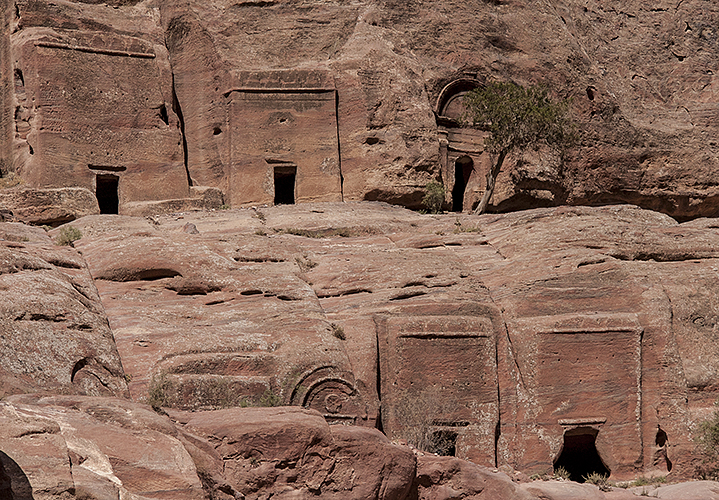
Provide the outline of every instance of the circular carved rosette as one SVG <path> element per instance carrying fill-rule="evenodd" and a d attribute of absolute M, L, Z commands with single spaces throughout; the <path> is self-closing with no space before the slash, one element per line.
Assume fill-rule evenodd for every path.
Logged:
<path fill-rule="evenodd" d="M 292 403 L 319 411 L 329 423 L 356 423 L 367 418 L 367 409 L 363 399 L 355 387 L 354 378 L 351 373 L 343 372 L 331 367 L 322 367 L 305 375 L 297 385 L 292 396 Z"/>

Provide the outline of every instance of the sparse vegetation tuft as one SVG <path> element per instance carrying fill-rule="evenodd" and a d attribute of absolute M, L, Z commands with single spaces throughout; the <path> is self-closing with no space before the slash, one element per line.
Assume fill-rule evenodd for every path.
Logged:
<path fill-rule="evenodd" d="M 331 323 L 332 335 L 341 340 L 346 340 L 346 336 L 344 330 L 342 326 L 335 323 Z"/>
<path fill-rule="evenodd" d="M 445 190 L 443 185 L 436 181 L 430 181 L 425 187 L 425 194 L 423 198 L 422 203 L 428 213 L 440 213 L 445 200 Z"/>
<path fill-rule="evenodd" d="M 707 420 L 700 423 L 695 436 L 695 441 L 699 455 L 701 456 L 701 461 L 696 467 L 696 476 L 701 479 L 706 480 L 719 480 L 719 402 L 717 402 L 712 416 Z"/>
<path fill-rule="evenodd" d="M 295 261 L 300 269 L 300 271 L 304 273 L 309 271 L 314 268 L 317 267 L 318 263 L 313 261 L 305 255 L 295 257 Z"/>
<path fill-rule="evenodd" d="M 611 491 L 611 485 L 608 479 L 608 476 L 603 475 L 596 472 L 593 472 L 583 477 L 586 483 L 593 484 L 599 487 L 600 491 L 605 491 L 603 492 Z"/>
<path fill-rule="evenodd" d="M 426 388 L 419 393 L 407 391 L 400 395 L 395 410 L 395 414 L 401 430 L 400 437 L 416 448 L 420 450 L 441 455 L 450 455 L 450 449 L 454 447 L 455 434 L 437 429 L 436 424 L 451 406 L 441 388 L 434 386 Z"/>
<path fill-rule="evenodd" d="M 280 395 L 275 393 L 268 387 L 258 401 L 256 406 L 265 407 L 273 407 L 282 405 L 282 399 Z"/>
<path fill-rule="evenodd" d="M 14 172 L 8 172 L 8 174 L 0 178 L 0 189 L 5 189 L 17 186 L 23 183 L 23 179 Z"/>
<path fill-rule="evenodd" d="M 70 225 L 66 225 L 68 226 L 63 226 L 60 230 L 60 232 L 55 241 L 57 245 L 64 246 L 74 246 L 74 242 L 82 238 L 82 234 L 80 230 Z"/>
<path fill-rule="evenodd" d="M 340 228 L 334 228 L 314 230 L 306 229 L 291 228 L 275 229 L 276 232 L 280 234 L 289 234 L 309 238 L 349 237 L 376 234 L 375 230 L 368 228 L 350 228 L 342 227 Z"/>
<path fill-rule="evenodd" d="M 566 468 L 560 466 L 556 468 L 555 468 L 553 472 L 554 472 L 554 477 L 558 479 L 568 480 L 570 479 L 570 475 Z"/>

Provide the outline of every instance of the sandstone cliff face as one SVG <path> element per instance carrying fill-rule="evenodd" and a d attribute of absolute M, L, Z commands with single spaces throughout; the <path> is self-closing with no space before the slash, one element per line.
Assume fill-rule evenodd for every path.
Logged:
<path fill-rule="evenodd" d="M 0 395 L 41 391 L 60 393 L 117 396 L 128 396 L 123 369 L 102 303 L 83 259 L 75 250 L 69 247 L 58 247 L 43 230 L 13 223 L 2 223 L 0 229 L 1 257 L 0 272 L 0 294 L 2 298 L 2 314 L 0 318 L 0 356 L 3 360 L 0 370 Z"/>
<path fill-rule="evenodd" d="M 717 219 L 699 219 L 681 224 L 665 215 L 630 206 L 545 208 L 505 215 L 425 216 L 380 203 L 328 203 L 146 217 L 88 216 L 74 222 L 84 236 L 71 248 L 54 246 L 43 230 L 12 223 L 1 226 L 7 252 L 2 389 L 7 396 L 0 407 L 3 433 L 0 437 L 0 492 L 9 483 L 14 495 L 28 488 L 46 498 L 161 498 L 173 491 L 176 498 L 247 498 L 275 495 L 366 498 L 434 498 L 465 494 L 485 498 L 603 498 L 597 487 L 544 483 L 519 486 L 493 468 L 543 474 L 561 464 L 576 477 L 593 470 L 610 474 L 613 481 L 654 474 L 680 479 L 694 474 L 697 463 L 693 440 L 696 426 L 713 411 L 718 387 L 715 345 Z M 396 446 L 404 441 L 457 457 L 439 458 Z M 296 408 L 241 408 L 277 404 Z"/>
<path fill-rule="evenodd" d="M 318 410 L 329 422 L 379 426 L 391 437 L 410 439 L 485 465 L 507 465 L 539 474 L 592 454 L 613 478 L 628 478 L 640 473 L 684 475 L 693 474 L 692 427 L 708 414 L 717 395 L 713 346 L 713 268 L 717 250 L 715 220 L 702 219 L 680 225 L 665 215 L 629 207 L 539 209 L 502 216 L 422 216 L 387 206 L 343 203 L 162 216 L 149 219 L 96 216 L 75 221 L 85 236 L 75 244 L 86 259 L 108 315 L 134 399 L 184 410 L 204 410 L 251 404 L 294 404 Z"/>
<path fill-rule="evenodd" d="M 493 209 L 503 211 L 543 206 L 630 202 L 683 219 L 716 215 L 716 93 L 712 63 L 717 57 L 716 6 L 695 0 L 674 4 L 636 1 L 617 6 L 568 0 L 526 5 L 516 1 L 426 2 L 356 1 L 348 3 L 308 2 L 166 2 L 161 0 L 110 4 L 19 2 L 16 10 L 5 2 L 2 50 L 4 175 L 16 171 L 27 186 L 34 189 L 80 186 L 94 192 L 101 204 L 84 206 L 84 211 L 143 213 L 136 203 L 173 199 L 219 207 L 222 199 L 200 201 L 191 187 L 204 186 L 220 189 L 226 203 L 238 206 L 271 203 L 376 199 L 418 208 L 426 182 L 440 178 L 447 189 L 447 208 L 470 210 L 482 194 L 488 161 L 481 136 L 456 125 L 464 92 L 489 80 L 512 80 L 524 84 L 547 82 L 559 98 L 570 98 L 582 139 L 563 159 L 543 150 L 514 156 L 499 179 Z"/>

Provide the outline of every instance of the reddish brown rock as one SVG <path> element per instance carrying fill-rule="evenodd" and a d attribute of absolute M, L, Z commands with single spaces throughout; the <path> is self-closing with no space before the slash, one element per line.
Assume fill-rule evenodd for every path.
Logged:
<path fill-rule="evenodd" d="M 34 498 L 60 499 L 89 498 L 156 498 L 205 499 L 192 459 L 177 437 L 177 431 L 169 420 L 153 412 L 149 407 L 114 398 L 93 398 L 80 396 L 62 397 L 13 396 L 1 406 L 4 433 L 0 437 L 0 459 L 6 472 L 10 476 L 13 498 L 22 498 L 23 489 L 32 488 Z"/>
<path fill-rule="evenodd" d="M 76 218 L 99 213 L 97 198 L 88 190 L 84 188 L 71 188 L 47 189 L 24 189 L 20 188 L 4 190 L 0 190 L 0 205 L 13 213 L 15 220 L 35 225 L 51 225 L 55 226 L 72 220 Z"/>
<path fill-rule="evenodd" d="M 12 70 L 14 90 L 13 168 L 27 186 L 33 188 L 80 187 L 90 191 L 95 199 L 95 210 L 104 213 L 116 213 L 127 202 L 189 198 L 189 186 L 183 158 L 181 127 L 173 105 L 172 76 L 157 11 L 142 2 L 115 6 L 71 2 L 50 6 L 42 2 L 24 2 L 14 11 L 13 34 L 4 33 L 12 47 Z M 86 209 L 66 214 L 72 219 L 88 213 Z"/>
<path fill-rule="evenodd" d="M 0 292 L 3 298 L 0 312 L 0 356 L 3 360 L 0 370 L 0 394 L 45 391 L 60 393 L 117 396 L 128 395 L 122 366 L 104 310 L 91 277 L 82 258 L 73 248 L 57 246 L 44 231 L 13 223 L 1 223 L 0 228 Z"/>
<path fill-rule="evenodd" d="M 717 215 L 716 161 L 713 142 L 717 99 L 712 65 L 717 53 L 712 27 L 717 7 L 695 0 L 669 6 L 634 0 L 621 9 L 569 0 L 543 5 L 502 2 L 397 3 L 361 1 L 342 6 L 313 1 L 301 6 L 282 0 L 231 4 L 189 1 L 82 3 L 19 2 L 17 10 L 5 2 L 0 60 L 2 68 L 2 176 L 17 172 L 30 188 L 84 187 L 96 195 L 102 213 L 136 214 L 209 205 L 191 191 L 200 186 L 221 189 L 225 202 L 237 206 L 270 203 L 375 199 L 420 208 L 424 186 L 431 180 L 443 180 L 448 208 L 469 211 L 483 193 L 489 160 L 481 134 L 461 126 L 462 96 L 473 88 L 493 80 L 548 84 L 556 98 L 568 98 L 582 138 L 564 157 L 542 149 L 512 156 L 498 181 L 491 209 L 502 211 L 566 204 L 633 203 L 684 218 Z"/>
<path fill-rule="evenodd" d="M 417 476 L 416 480 L 417 496 L 418 500 L 443 500 L 452 498 L 491 499 L 531 499 L 536 497 L 522 490 L 522 487 L 514 483 L 506 474 L 451 457 L 419 456 L 418 461 Z"/>
<path fill-rule="evenodd" d="M 315 408 L 334 420 L 373 426 L 377 418 L 378 406 L 374 384 L 367 386 L 357 381 L 342 340 L 334 335 L 331 323 L 323 313 L 316 296 L 303 277 L 304 270 L 315 265 L 310 254 L 297 250 L 294 236 L 284 236 L 268 248 L 266 236 L 226 234 L 218 239 L 215 234 L 207 235 L 201 222 L 195 222 L 198 235 L 183 232 L 184 223 L 174 230 L 163 224 L 156 227 L 148 222 L 134 227 L 131 219 L 120 219 L 132 228 L 129 234 L 121 227 L 103 226 L 103 218 L 78 220 L 78 227 L 89 234 L 109 231 L 101 236 L 77 242 L 105 298 L 118 348 L 125 358 L 124 369 L 131 375 L 130 390 L 134 398 L 157 405 L 188 409 L 206 409 L 251 404 L 300 404 Z M 262 221 L 256 217 L 241 221 L 259 227 Z"/>
<path fill-rule="evenodd" d="M 132 397 L 175 408 L 196 409 L 283 402 L 316 409 L 332 422 L 374 424 L 381 401 L 383 429 L 390 437 L 493 467 L 506 464 L 529 473 L 549 473 L 556 464 L 571 468 L 577 480 L 591 470 L 611 474 L 612 479 L 629 479 L 645 473 L 682 477 L 693 473 L 691 426 L 711 407 L 713 367 L 699 361 L 698 342 L 708 343 L 709 329 L 688 319 L 710 317 L 711 269 L 716 256 L 717 234 L 710 221 L 680 224 L 663 215 L 628 207 L 542 209 L 504 216 L 423 216 L 385 206 L 347 203 L 175 215 L 146 219 L 91 217 L 76 222 L 86 236 L 77 243 L 97 281 L 131 384 Z M 192 223 L 199 234 L 182 231 Z"/>
<path fill-rule="evenodd" d="M 415 458 L 409 449 L 391 444 L 382 434 L 375 430 L 343 426 L 329 426 L 318 412 L 294 408 L 245 408 L 213 411 L 184 415 L 171 413 L 183 422 L 185 431 L 207 439 L 221 459 L 226 484 L 221 490 L 228 495 L 254 497 L 291 495 L 297 498 L 317 497 L 321 498 L 392 499 L 405 499 L 411 488 L 416 466 Z"/>
<path fill-rule="evenodd" d="M 117 216 L 90 216 L 74 222 L 84 235 L 77 243 L 100 292 L 135 399 L 186 410 L 214 409 L 252 404 L 294 404 L 317 410 L 329 421 L 376 426 L 378 415 L 388 437 L 492 467 L 508 466 L 528 474 L 544 474 L 561 465 L 578 479 L 590 472 L 609 473 L 612 480 L 668 475 L 671 480 L 694 474 L 693 428 L 712 411 L 717 388 L 712 351 L 714 276 L 719 236 L 714 219 L 681 224 L 664 215 L 628 206 L 589 208 L 548 208 L 507 215 L 463 216 L 425 216 L 382 204 L 334 203 L 177 214 L 141 219 Z M 215 473 L 220 455 L 199 442 L 194 453 L 219 491 L 225 479 Z M 191 223 L 198 234 L 183 231 Z"/>

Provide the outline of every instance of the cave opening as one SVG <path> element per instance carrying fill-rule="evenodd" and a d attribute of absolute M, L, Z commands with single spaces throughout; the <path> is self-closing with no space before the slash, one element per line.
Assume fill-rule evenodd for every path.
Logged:
<path fill-rule="evenodd" d="M 440 430 L 432 433 L 430 441 L 430 451 L 441 456 L 456 456 L 456 443 L 458 435 L 455 431 Z"/>
<path fill-rule="evenodd" d="M 596 447 L 596 438 L 599 431 L 590 427 L 578 427 L 578 428 L 567 430 L 564 435 L 564 442 L 562 451 L 554 464 L 554 469 L 564 468 L 569 474 L 569 479 L 578 482 L 585 482 L 585 478 L 591 474 L 596 473 L 609 478 L 610 471 L 604 463 L 599 454 Z"/>
<path fill-rule="evenodd" d="M 463 202 L 467 184 L 473 168 L 473 160 L 468 156 L 462 156 L 455 161 L 455 178 L 454 187 L 452 193 L 452 200 L 453 206 L 452 211 L 457 212 L 463 212 Z"/>
<path fill-rule="evenodd" d="M 106 174 L 98 174 L 96 177 L 96 194 L 101 214 L 118 214 L 119 204 L 118 186 L 119 182 L 118 176 Z"/>
<path fill-rule="evenodd" d="M 274 184 L 275 192 L 274 203 L 275 205 L 284 204 L 295 204 L 296 166 L 283 166 L 274 168 Z"/>

